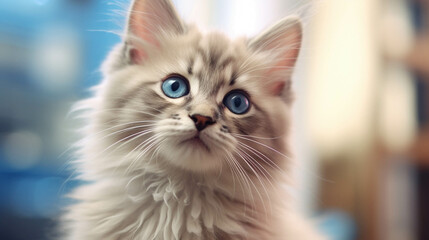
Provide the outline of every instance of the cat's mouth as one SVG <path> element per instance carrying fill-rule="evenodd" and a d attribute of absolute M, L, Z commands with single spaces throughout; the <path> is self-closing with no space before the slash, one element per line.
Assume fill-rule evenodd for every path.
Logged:
<path fill-rule="evenodd" d="M 199 134 L 198 134 L 193 137 L 185 140 L 181 143 L 184 144 L 189 144 L 193 146 L 191 147 L 198 147 L 203 149 L 209 152 L 210 152 L 210 149 L 204 141 L 200 138 Z"/>

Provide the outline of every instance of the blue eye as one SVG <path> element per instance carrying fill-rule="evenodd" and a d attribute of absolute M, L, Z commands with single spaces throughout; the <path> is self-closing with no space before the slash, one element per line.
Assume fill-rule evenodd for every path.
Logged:
<path fill-rule="evenodd" d="M 184 96 L 188 94 L 189 93 L 189 89 L 187 81 L 185 78 L 178 76 L 172 76 L 168 78 L 162 83 L 162 91 L 163 91 L 165 95 L 171 98 L 179 98 Z"/>
<path fill-rule="evenodd" d="M 243 93 L 239 91 L 235 91 L 228 93 L 224 99 L 223 103 L 230 111 L 236 114 L 243 114 L 247 112 L 249 110 L 250 106 L 250 102 L 247 96 Z"/>

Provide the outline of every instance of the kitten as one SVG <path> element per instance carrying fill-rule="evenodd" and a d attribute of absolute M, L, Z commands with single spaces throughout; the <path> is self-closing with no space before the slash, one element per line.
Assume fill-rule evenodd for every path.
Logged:
<path fill-rule="evenodd" d="M 223 240 L 241 239 L 256 240 L 299 239 L 321 239 L 311 227 L 288 207 L 289 200 L 283 188 L 286 183 L 289 159 L 286 139 L 289 129 L 290 114 L 293 95 L 291 91 L 291 75 L 301 44 L 301 24 L 297 18 L 285 18 L 255 38 L 231 40 L 219 33 L 202 34 L 194 26 L 183 23 L 169 0 L 134 0 L 131 5 L 125 37 L 122 43 L 112 51 L 103 68 L 104 79 L 97 89 L 94 97 L 81 103 L 88 115 L 87 137 L 82 142 L 77 163 L 80 179 L 86 182 L 70 196 L 77 201 L 68 208 L 63 221 L 64 239 L 76 240 L 141 239 L 188 240 L 192 239 Z"/>

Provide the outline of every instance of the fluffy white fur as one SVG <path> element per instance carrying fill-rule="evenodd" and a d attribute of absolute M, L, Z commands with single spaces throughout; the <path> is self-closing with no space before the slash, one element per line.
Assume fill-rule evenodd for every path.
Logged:
<path fill-rule="evenodd" d="M 125 40 L 112 51 L 104 66 L 104 81 L 97 87 L 94 97 L 81 103 L 81 109 L 89 120 L 85 133 L 86 137 L 80 143 L 77 164 L 80 179 L 87 182 L 70 195 L 76 202 L 67 209 L 63 219 L 63 239 L 76 240 L 118 239 L 197 240 L 233 240 L 274 240 L 287 239 L 314 240 L 321 239 L 307 221 L 303 220 L 288 204 L 291 200 L 283 188 L 287 184 L 289 160 L 286 141 L 289 125 L 291 101 L 290 78 L 301 41 L 301 29 L 298 19 L 284 19 L 256 38 L 231 40 L 219 33 L 202 34 L 193 27 L 182 23 L 168 0 L 137 0 L 132 3 Z M 189 98 L 171 99 L 164 95 L 159 84 L 171 73 L 180 74 L 188 79 L 190 90 Z M 252 104 L 249 112 L 239 116 L 221 106 L 222 100 L 227 93 L 239 89 L 245 91 L 250 97 Z M 212 117 L 217 122 L 199 132 L 189 115 L 196 113 Z"/>

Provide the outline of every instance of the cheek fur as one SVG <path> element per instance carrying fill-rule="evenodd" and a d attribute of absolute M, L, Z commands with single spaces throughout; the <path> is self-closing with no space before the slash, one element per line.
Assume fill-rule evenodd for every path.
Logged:
<path fill-rule="evenodd" d="M 261 125 L 263 118 L 259 116 L 255 115 L 251 116 L 250 116 L 243 118 L 237 118 L 233 120 L 233 123 L 237 132 L 244 135 L 250 135 L 256 131 L 261 127 Z"/>

